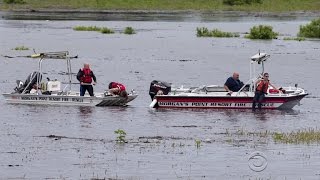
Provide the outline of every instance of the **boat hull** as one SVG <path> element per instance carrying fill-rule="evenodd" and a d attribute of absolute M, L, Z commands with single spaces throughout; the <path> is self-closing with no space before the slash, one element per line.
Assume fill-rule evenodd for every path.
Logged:
<path fill-rule="evenodd" d="M 250 97 L 246 96 L 231 96 L 211 97 L 206 95 L 202 96 L 194 96 L 172 95 L 160 95 L 156 96 L 157 104 L 158 108 L 202 108 L 225 109 L 251 109 L 252 107 L 253 96 Z M 308 94 L 300 94 L 302 95 L 290 96 L 286 96 L 266 97 L 262 103 L 262 109 L 292 109 L 295 105 L 299 104 L 300 100 Z"/>
<path fill-rule="evenodd" d="M 137 95 L 130 95 L 129 94 L 128 99 L 121 97 L 117 96 L 93 97 L 87 96 L 65 95 L 46 95 L 26 94 L 2 94 L 5 98 L 7 103 L 18 104 L 26 104 L 47 105 L 54 105 L 75 106 L 123 106 L 137 97 Z"/>

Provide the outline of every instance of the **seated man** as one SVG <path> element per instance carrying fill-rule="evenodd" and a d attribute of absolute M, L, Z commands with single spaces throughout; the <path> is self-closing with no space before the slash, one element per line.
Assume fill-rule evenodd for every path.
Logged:
<path fill-rule="evenodd" d="M 230 95 L 234 92 L 236 92 L 240 90 L 243 86 L 244 84 L 239 79 L 239 73 L 234 72 L 232 77 L 229 77 L 226 81 L 224 85 L 225 90 L 228 91 L 229 96 Z"/>
<path fill-rule="evenodd" d="M 30 94 L 33 94 L 42 95 L 42 94 L 41 90 L 35 83 L 30 91 Z"/>
<path fill-rule="evenodd" d="M 127 94 L 125 86 L 119 83 L 115 82 L 111 82 L 110 84 L 109 82 L 109 93 L 112 95 L 118 95 L 122 97 L 127 98 L 128 96 L 128 94 Z"/>

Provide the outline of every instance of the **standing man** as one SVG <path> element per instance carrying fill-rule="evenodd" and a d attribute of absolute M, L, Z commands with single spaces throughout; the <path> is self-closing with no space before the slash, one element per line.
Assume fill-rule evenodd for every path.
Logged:
<path fill-rule="evenodd" d="M 95 85 L 96 83 L 96 78 L 93 72 L 94 71 L 91 71 L 89 64 L 85 63 L 83 68 L 79 70 L 79 72 L 77 74 L 77 78 L 80 82 L 80 96 L 84 96 L 84 95 L 87 89 L 90 96 L 94 96 L 92 84 Z M 93 79 L 93 84 L 92 82 Z"/>
<path fill-rule="evenodd" d="M 278 89 L 270 83 L 269 79 L 269 75 L 268 73 L 264 73 L 263 76 L 263 78 L 256 83 L 256 88 L 255 95 L 253 99 L 252 110 L 255 110 L 256 108 L 256 104 L 258 101 L 258 109 L 260 110 L 262 106 L 262 101 L 263 101 L 265 97 L 265 93 L 266 95 L 268 90 L 269 85 L 273 87 L 274 89 Z M 279 92 L 281 92 L 280 90 Z"/>
<path fill-rule="evenodd" d="M 232 77 L 229 77 L 226 81 L 224 85 L 225 90 L 228 91 L 228 95 L 230 95 L 234 92 L 236 92 L 240 90 L 243 86 L 244 84 L 239 79 L 239 73 L 235 72 L 234 72 Z"/>

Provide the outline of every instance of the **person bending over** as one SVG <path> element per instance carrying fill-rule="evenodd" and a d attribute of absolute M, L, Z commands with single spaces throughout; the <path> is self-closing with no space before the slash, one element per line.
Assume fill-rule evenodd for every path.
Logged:
<path fill-rule="evenodd" d="M 127 91 L 126 93 L 126 88 L 123 84 L 115 82 L 111 82 L 110 84 L 109 82 L 109 93 L 112 95 L 118 95 L 122 97 L 127 98 L 128 96 Z"/>

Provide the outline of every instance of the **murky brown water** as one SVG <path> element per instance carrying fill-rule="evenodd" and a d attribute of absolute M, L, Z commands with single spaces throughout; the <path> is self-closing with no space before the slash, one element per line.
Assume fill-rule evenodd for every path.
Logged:
<path fill-rule="evenodd" d="M 83 179 L 100 178 L 129 179 L 307 179 L 320 179 L 320 153 L 318 144 L 305 145 L 301 144 L 296 145 L 278 144 L 274 143 L 271 137 L 247 137 L 236 135 L 239 130 L 254 132 L 287 132 L 310 128 L 318 129 L 320 93 L 317 78 L 320 65 L 319 41 L 305 41 L 301 42 L 277 40 L 267 41 L 253 41 L 242 38 L 225 39 L 211 38 L 197 38 L 195 28 L 201 26 L 242 33 L 247 32 L 253 25 L 262 24 L 272 25 L 274 29 L 284 35 L 295 36 L 300 25 L 309 22 L 305 20 L 264 19 L 245 21 L 210 21 L 206 22 L 188 21 L 77 21 L 7 20 L 1 19 L 0 24 L 0 55 L 29 55 L 32 51 L 14 51 L 10 49 L 23 45 L 32 48 L 38 52 L 68 50 L 73 55 L 79 55 L 79 59 L 74 59 L 73 64 L 74 73 L 85 62 L 90 63 L 98 79 L 97 91 L 103 91 L 111 80 L 125 83 L 129 89 L 133 88 L 141 95 L 127 107 L 101 107 L 91 108 L 75 107 L 11 105 L 5 103 L 3 97 L 0 98 L 0 175 L 1 179 Z M 225 110 L 153 110 L 148 108 L 150 101 L 148 94 L 149 84 L 153 79 L 165 80 L 180 85 L 222 84 L 233 71 L 239 71 L 241 80 L 246 81 L 249 77 L 249 58 L 259 50 L 269 52 L 272 57 L 266 66 L 271 75 L 271 80 L 277 85 L 293 85 L 297 83 L 311 94 L 291 111 L 264 111 L 256 114 L 249 111 Z M 1 57 L 0 64 L 2 68 L 0 92 L 10 92 L 15 85 L 15 79 L 25 80 L 26 76 L 37 67 L 37 60 L 21 58 L 8 59 Z M 268 162 L 266 169 L 260 172 L 252 171 L 248 165 L 248 159 L 254 151 L 264 152 Z M 48 60 L 44 64 L 50 78 L 67 79 L 59 73 L 67 71 L 63 61 Z M 112 35 L 105 35 L 95 32 L 76 32 L 71 28 L 78 25 L 91 26 L 105 26 L 115 29 L 116 33 Z M 115 142 L 116 136 L 113 132 L 119 128 L 126 130 L 128 143 L 120 145 Z M 129 36 L 120 33 L 128 25 L 136 30 L 137 34 Z M 203 140 L 198 149 L 195 140 Z"/>

